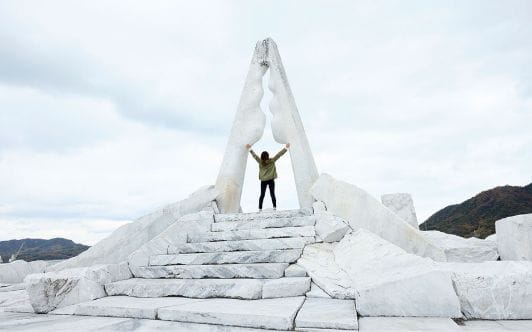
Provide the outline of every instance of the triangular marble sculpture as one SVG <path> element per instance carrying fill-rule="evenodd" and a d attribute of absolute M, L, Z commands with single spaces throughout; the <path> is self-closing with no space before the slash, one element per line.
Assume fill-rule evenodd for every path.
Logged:
<path fill-rule="evenodd" d="M 287 78 L 276 44 L 272 39 L 268 38 L 257 43 L 250 66 L 222 163 L 215 186 L 221 194 L 217 199 L 219 207 L 222 213 L 232 213 L 239 212 L 242 187 L 248 158 L 245 144 L 255 144 L 262 136 L 265 125 L 265 116 L 260 107 L 260 103 L 264 92 L 262 84 L 262 79 L 267 70 L 271 69 L 269 87 L 273 94 L 273 98 L 269 106 L 272 114 L 272 130 L 274 139 L 281 144 L 291 143 L 290 153 L 300 208 L 308 208 L 312 206 L 313 199 L 309 192 L 311 186 L 318 177 L 318 173 L 303 126 Z"/>

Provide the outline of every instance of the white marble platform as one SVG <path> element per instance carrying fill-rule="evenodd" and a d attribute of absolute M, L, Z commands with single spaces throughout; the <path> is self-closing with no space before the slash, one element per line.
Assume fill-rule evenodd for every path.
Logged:
<path fill-rule="evenodd" d="M 257 239 L 278 238 L 301 237 L 310 237 L 315 236 L 315 231 L 313 226 L 305 226 L 301 227 L 289 227 L 279 228 L 259 229 L 241 230 L 218 232 L 210 232 L 198 234 L 189 235 L 188 242 L 200 242 L 223 241 Z"/>
<path fill-rule="evenodd" d="M 179 331 L 202 332 L 243 332 L 274 331 L 268 330 L 208 324 L 187 323 L 171 321 L 126 318 L 81 316 L 22 313 L 0 312 L 0 331 L 40 331 L 45 332 L 120 331 Z M 507 320 L 491 321 L 482 320 L 466 321 L 459 325 L 444 318 L 408 318 L 386 317 L 372 317 L 370 318 L 360 318 L 359 323 L 359 331 L 485 331 L 532 331 L 532 320 L 519 320 L 511 321 Z M 316 329 L 296 328 L 296 331 L 320 331 Z M 321 331 L 334 331 L 323 329 Z"/>
<path fill-rule="evenodd" d="M 215 217 L 215 222 L 240 221 L 244 220 L 267 219 L 284 218 L 288 218 L 304 216 L 309 216 L 313 213 L 311 209 L 296 209 L 292 210 L 288 210 L 272 211 L 274 210 L 260 212 L 242 213 L 216 214 Z"/>
<path fill-rule="evenodd" d="M 297 217 L 271 218 L 267 219 L 249 220 L 234 221 L 220 222 L 213 223 L 211 226 L 211 231 L 228 231 L 233 230 L 274 228 L 285 227 L 311 226 L 315 225 L 316 219 L 314 216 L 299 216 Z"/>

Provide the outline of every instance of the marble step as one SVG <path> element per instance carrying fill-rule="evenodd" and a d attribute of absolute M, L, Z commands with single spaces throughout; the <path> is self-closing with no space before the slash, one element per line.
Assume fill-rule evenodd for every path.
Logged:
<path fill-rule="evenodd" d="M 270 279 L 283 277 L 288 263 L 256 263 L 252 264 L 232 264 L 210 265 L 182 265 L 162 266 L 130 267 L 134 276 L 138 278 L 152 278 L 150 279 L 165 278 L 198 279 L 207 278 L 219 278 L 223 279 L 236 278 Z"/>
<path fill-rule="evenodd" d="M 304 300 L 304 297 L 290 297 L 292 298 L 252 300 L 252 301 L 229 299 L 212 299 L 200 302 L 193 302 L 187 305 L 181 305 L 161 308 L 157 311 L 159 319 L 164 320 L 194 323 L 214 324 L 219 325 L 243 327 L 282 330 L 292 330 L 294 326 L 294 319 Z"/>
<path fill-rule="evenodd" d="M 187 243 L 177 247 L 172 245 L 168 249 L 168 254 L 185 253 L 216 252 L 243 251 L 262 250 L 296 249 L 302 248 L 307 244 L 316 242 L 314 237 L 297 237 L 293 238 L 280 238 L 262 239 L 240 240 L 229 241 L 207 242 Z"/>
<path fill-rule="evenodd" d="M 194 233 L 189 235 L 188 240 L 189 243 L 204 242 L 227 241 L 257 239 L 278 238 L 301 237 L 311 237 L 315 236 L 314 226 L 304 226 L 300 227 L 294 227 L 272 228 L 261 229 L 239 230 L 216 232 Z"/>
<path fill-rule="evenodd" d="M 149 319 L 156 320 L 159 308 L 183 305 L 188 305 L 195 302 L 204 301 L 204 299 L 194 299 L 178 297 L 140 298 L 125 296 L 109 296 L 103 298 L 81 303 L 74 306 L 73 315 L 90 316 L 121 317 L 126 318 Z"/>
<path fill-rule="evenodd" d="M 154 255 L 150 257 L 149 266 L 177 265 L 182 265 L 221 264 L 236 264 L 259 263 L 290 263 L 296 261 L 302 255 L 302 249 L 288 249 L 284 250 L 272 250 L 250 251 L 219 252 L 207 253 L 176 254 L 164 255 Z"/>
<path fill-rule="evenodd" d="M 256 220 L 267 219 L 284 218 L 288 218 L 304 216 L 308 216 L 312 215 L 312 209 L 301 209 L 297 210 L 284 210 L 272 211 L 274 210 L 260 212 L 246 213 L 222 214 L 215 214 L 214 217 L 215 222 L 239 221 L 246 220 Z"/>
<path fill-rule="evenodd" d="M 287 227 L 310 226 L 314 226 L 317 219 L 313 216 L 303 216 L 301 217 L 296 217 L 278 218 L 272 219 L 250 220 L 235 221 L 219 222 L 213 223 L 210 230 L 214 232 L 221 231 L 241 230 L 248 229 L 257 229 L 272 228 Z"/>
<path fill-rule="evenodd" d="M 105 290 L 109 296 L 115 296 L 124 295 L 143 298 L 150 297 L 158 297 L 177 296 L 191 298 L 225 298 L 248 299 L 273 298 L 300 296 L 305 294 L 310 288 L 310 277 L 294 277 L 292 278 L 284 277 L 276 279 L 150 279 L 134 278 L 111 283 L 105 285 Z"/>
<path fill-rule="evenodd" d="M 213 329 L 199 328 L 199 325 L 191 326 L 193 331 L 233 331 L 236 327 L 283 330 L 292 330 L 294 326 L 294 319 L 304 300 L 304 297 L 295 297 L 276 299 L 247 300 L 214 298 L 210 299 L 196 299 L 169 297 L 165 298 L 136 298 L 125 296 L 111 296 L 75 305 L 74 315 L 101 317 L 113 317 L 156 320 L 175 321 L 185 323 L 195 323 L 212 324 Z M 139 320 L 134 325 L 123 326 L 124 330 L 130 330 L 140 324 Z"/>
<path fill-rule="evenodd" d="M 299 311 L 295 320 L 296 329 L 323 329 L 346 330 L 358 330 L 358 323 L 354 300 L 344 300 L 325 298 L 306 298 L 305 302 Z"/>

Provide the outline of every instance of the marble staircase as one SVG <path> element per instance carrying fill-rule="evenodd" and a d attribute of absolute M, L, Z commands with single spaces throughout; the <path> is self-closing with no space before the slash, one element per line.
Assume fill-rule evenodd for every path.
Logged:
<path fill-rule="evenodd" d="M 315 217 L 310 210 L 289 210 L 242 214 L 215 214 L 209 232 L 188 234 L 186 243 L 168 248 L 167 253 L 149 256 L 149 264 L 132 269 L 134 278 L 111 283 L 104 286 L 109 297 L 77 305 L 74 313 L 78 315 L 128 317 L 155 319 L 194 323 L 203 323 L 254 328 L 289 330 L 294 329 L 297 315 L 305 302 L 305 294 L 310 290 L 311 280 L 303 269 L 294 264 L 301 256 L 304 246 L 315 242 Z"/>
<path fill-rule="evenodd" d="M 187 243 L 169 248 L 167 254 L 152 255 L 147 266 L 135 267 L 132 272 L 135 278 L 112 283 L 105 286 L 108 295 L 119 296 L 149 297 L 178 296 L 193 298 L 220 298 L 253 299 L 303 296 L 310 288 L 310 278 L 304 274 L 293 276 L 285 276 L 285 269 L 300 258 L 304 246 L 315 241 L 315 217 L 310 211 L 300 210 L 290 210 L 243 214 L 215 214 L 210 232 L 188 234 Z"/>

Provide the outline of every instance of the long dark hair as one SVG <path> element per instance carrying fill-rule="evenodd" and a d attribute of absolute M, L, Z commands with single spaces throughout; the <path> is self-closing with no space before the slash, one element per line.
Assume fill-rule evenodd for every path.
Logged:
<path fill-rule="evenodd" d="M 267 151 L 263 151 L 261 154 L 261 159 L 263 164 L 270 159 L 269 157 L 269 153 Z"/>

